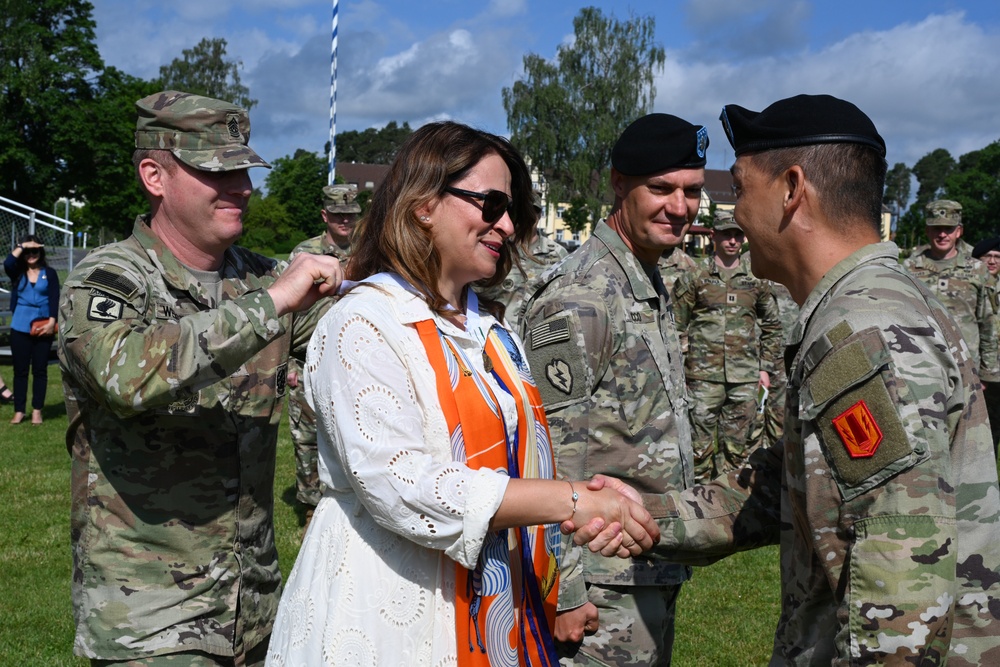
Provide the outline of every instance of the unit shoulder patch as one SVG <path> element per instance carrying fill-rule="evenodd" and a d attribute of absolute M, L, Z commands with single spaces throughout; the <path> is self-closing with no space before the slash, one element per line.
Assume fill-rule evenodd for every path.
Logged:
<path fill-rule="evenodd" d="M 96 291 L 91 295 L 87 310 L 87 318 L 92 321 L 108 322 L 120 320 L 123 316 L 124 302 L 108 295 Z"/>

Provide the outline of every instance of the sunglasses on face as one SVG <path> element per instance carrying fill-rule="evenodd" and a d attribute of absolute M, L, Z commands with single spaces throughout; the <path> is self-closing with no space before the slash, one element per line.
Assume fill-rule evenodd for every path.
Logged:
<path fill-rule="evenodd" d="M 27 256 L 36 256 L 41 254 L 41 250 L 37 248 L 25 248 L 23 253 Z"/>
<path fill-rule="evenodd" d="M 507 212 L 510 217 L 514 219 L 513 201 L 506 193 L 496 190 L 490 190 L 486 192 L 477 192 L 448 186 L 443 189 L 449 193 L 458 196 L 464 196 L 483 201 L 482 216 L 484 222 L 492 224 L 496 222 Z"/>

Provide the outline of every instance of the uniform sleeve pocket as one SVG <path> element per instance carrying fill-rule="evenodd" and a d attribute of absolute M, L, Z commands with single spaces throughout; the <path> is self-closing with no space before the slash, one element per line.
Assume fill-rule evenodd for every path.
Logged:
<path fill-rule="evenodd" d="M 912 659 L 939 649 L 941 655 L 947 654 L 951 620 L 955 602 L 955 577 L 957 558 L 956 524 L 951 518 L 925 515 L 891 515 L 867 518 L 854 523 L 855 538 L 850 557 L 850 583 L 847 597 L 850 638 L 853 656 L 861 664 L 872 664 L 894 655 L 902 659 Z"/>

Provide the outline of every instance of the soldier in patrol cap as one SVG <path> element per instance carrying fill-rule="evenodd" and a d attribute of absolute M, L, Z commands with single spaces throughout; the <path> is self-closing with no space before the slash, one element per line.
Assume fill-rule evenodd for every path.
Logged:
<path fill-rule="evenodd" d="M 931 292 L 945 305 L 957 322 L 978 368 L 981 381 L 994 383 L 1000 381 L 1000 362 L 992 301 L 993 292 L 989 273 L 985 265 L 967 252 L 960 251 L 958 244 L 963 232 L 961 203 L 949 200 L 936 200 L 926 206 L 926 230 L 930 245 L 905 260 L 903 266 L 927 285 Z"/>
<path fill-rule="evenodd" d="M 735 152 L 736 217 L 751 243 L 754 274 L 786 284 L 802 311 L 787 340 L 788 390 L 783 444 L 756 451 L 745 469 L 682 493 L 643 496 L 648 510 L 660 518 L 661 540 L 655 554 L 674 561 L 707 564 L 733 552 L 781 541 L 782 606 L 770 664 L 803 665 L 941 664 L 964 666 L 997 664 L 1000 659 L 1000 491 L 980 385 L 971 356 L 952 317 L 921 283 L 897 263 L 898 247 L 880 241 L 880 220 L 885 172 L 885 144 L 870 119 L 853 104 L 825 95 L 799 95 L 755 112 L 732 104 L 723 108 L 721 120 Z M 619 539 L 607 532 L 592 547 L 612 548 Z M 577 534 L 580 541 L 592 538 L 596 525 Z M 621 485 L 616 479 L 600 478 L 591 485 Z"/>
<path fill-rule="evenodd" d="M 611 184 L 614 192 L 614 207 L 586 242 L 542 278 L 543 282 L 528 304 L 521 324 L 527 355 L 546 408 L 559 476 L 572 479 L 599 472 L 619 477 L 650 493 L 686 488 L 693 483 L 692 450 L 680 348 L 668 295 L 656 266 L 665 249 L 680 245 L 698 211 L 708 144 L 707 130 L 674 116 L 660 113 L 641 117 L 624 130 L 612 150 Z M 564 538 L 556 635 L 564 664 L 623 665 L 666 665 L 671 660 L 675 605 L 681 584 L 691 576 L 687 567 L 640 558 L 613 562 L 598 557 Z"/>
<path fill-rule="evenodd" d="M 742 466 L 754 443 L 749 437 L 757 412 L 758 388 L 770 388 L 776 358 L 781 355 L 781 325 L 776 301 L 769 282 L 758 279 L 751 273 L 749 257 L 741 254 L 745 236 L 729 210 L 715 210 L 712 231 L 714 253 L 698 262 L 696 270 L 682 275 L 674 284 L 674 312 L 685 360 L 685 372 L 690 408 L 696 479 L 703 482 Z"/>
<path fill-rule="evenodd" d="M 318 451 L 315 414 L 307 402 L 301 379 L 303 360 L 293 355 L 289 362 L 288 384 L 289 388 L 288 408 L 290 432 L 294 447 L 296 467 L 296 499 L 306 508 L 305 519 L 307 527 L 321 494 L 318 472 Z M 324 233 L 301 242 L 290 252 L 289 261 L 293 260 L 298 254 L 305 253 L 335 257 L 345 266 L 350 255 L 351 247 L 351 237 L 361 209 L 356 200 L 358 187 L 353 184 L 335 184 L 322 187 L 323 208 L 320 213 L 327 229 Z M 316 315 L 317 319 L 333 303 L 333 299 L 324 299 L 313 307 L 320 310 Z"/>
<path fill-rule="evenodd" d="M 151 212 L 136 219 L 131 237 L 93 251 L 68 275 L 60 304 L 59 354 L 69 421 L 67 442 L 72 458 L 73 599 L 77 624 L 74 651 L 98 664 L 262 665 L 282 585 L 272 529 L 275 452 L 290 350 L 306 345 L 316 323 L 298 315 L 338 288 L 343 271 L 335 258 L 302 254 L 280 272 L 277 262 L 233 245 L 242 232 L 242 216 L 252 190 L 247 168 L 268 165 L 249 147 L 250 123 L 246 111 L 230 103 L 172 90 L 139 99 L 133 162 Z"/>

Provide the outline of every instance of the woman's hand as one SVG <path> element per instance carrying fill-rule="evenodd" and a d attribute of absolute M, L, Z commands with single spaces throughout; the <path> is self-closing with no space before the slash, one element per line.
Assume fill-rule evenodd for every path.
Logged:
<path fill-rule="evenodd" d="M 571 532 L 584 525 L 591 531 L 596 531 L 601 539 L 601 549 L 590 548 L 593 552 L 599 551 L 606 556 L 616 555 L 622 558 L 635 556 L 653 547 L 659 540 L 659 530 L 654 520 L 639 501 L 639 496 L 634 490 L 618 480 L 606 478 L 610 482 L 590 483 L 580 491 L 577 509 L 571 520 L 562 524 L 563 532 Z M 587 543 L 574 538 L 577 544 Z"/>
<path fill-rule="evenodd" d="M 586 486 L 587 491 L 602 491 L 613 490 L 626 502 L 630 503 L 630 508 L 638 507 L 641 511 L 638 517 L 633 517 L 633 529 L 640 527 L 653 539 L 646 547 L 644 542 L 639 542 L 627 527 L 623 530 L 624 522 L 610 522 L 599 516 L 586 520 L 579 510 L 571 519 L 561 523 L 561 529 L 564 534 L 574 533 L 574 542 L 578 545 L 587 545 L 591 551 L 606 556 L 630 557 L 650 548 L 659 541 L 659 529 L 646 510 L 641 506 L 641 497 L 637 491 L 617 478 L 597 474 Z M 636 543 L 645 548 L 635 551 Z"/>

